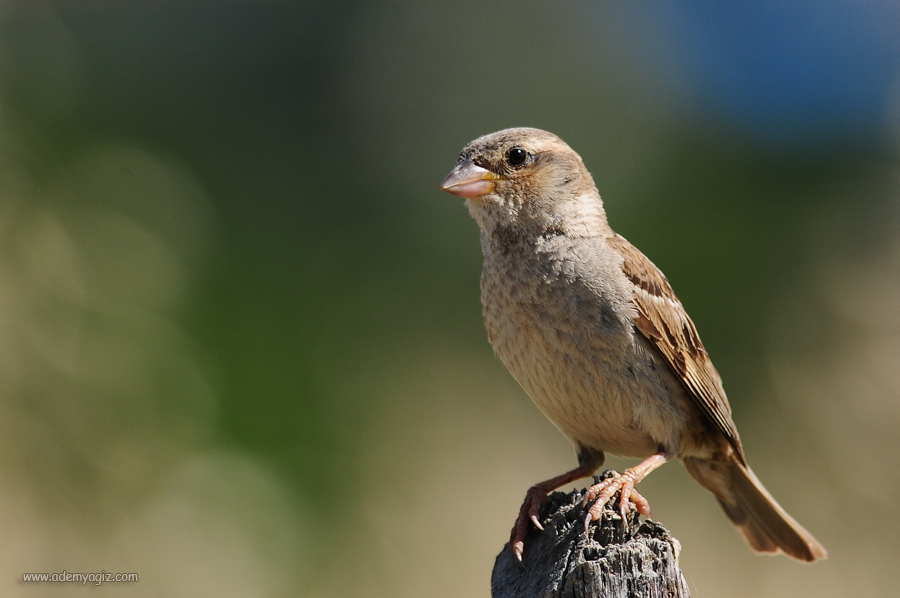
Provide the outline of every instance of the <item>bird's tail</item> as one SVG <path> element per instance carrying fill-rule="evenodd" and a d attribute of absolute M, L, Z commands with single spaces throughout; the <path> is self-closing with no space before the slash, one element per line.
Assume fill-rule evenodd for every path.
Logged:
<path fill-rule="evenodd" d="M 690 475 L 705 488 L 714 494 L 728 517 L 738 528 L 751 548 L 756 552 L 774 554 L 781 552 L 800 561 L 811 562 L 826 558 L 827 553 L 823 546 L 779 505 L 749 468 L 736 461 L 725 463 L 689 458 L 683 462 Z"/>

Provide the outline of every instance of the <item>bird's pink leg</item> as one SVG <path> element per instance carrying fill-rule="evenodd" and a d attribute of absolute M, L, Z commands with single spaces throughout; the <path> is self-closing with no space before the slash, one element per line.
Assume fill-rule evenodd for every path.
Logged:
<path fill-rule="evenodd" d="M 633 488 L 651 472 L 666 462 L 669 458 L 664 452 L 660 451 L 634 467 L 626 469 L 620 476 L 607 479 L 590 487 L 587 491 L 583 500 L 583 506 L 593 502 L 586 517 L 585 524 L 586 532 L 592 520 L 599 520 L 604 506 L 617 491 L 621 492 L 619 503 L 620 512 L 625 518 L 629 503 L 633 503 L 639 512 L 646 517 L 651 516 L 649 502 Z"/>
<path fill-rule="evenodd" d="M 542 526 L 539 521 L 540 508 L 548 499 L 549 492 L 578 479 L 590 476 L 597 470 L 595 464 L 582 465 L 570 471 L 535 485 L 528 489 L 517 519 L 512 529 L 510 540 L 510 547 L 517 558 L 521 563 L 524 550 L 524 540 L 528 530 L 529 522 L 534 524 L 537 528 L 543 530 Z"/>

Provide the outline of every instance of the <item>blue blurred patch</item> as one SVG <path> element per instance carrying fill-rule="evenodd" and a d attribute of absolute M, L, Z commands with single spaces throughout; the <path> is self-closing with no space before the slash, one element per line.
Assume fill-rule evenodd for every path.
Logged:
<path fill-rule="evenodd" d="M 732 122 L 755 136 L 787 143 L 806 143 L 826 140 L 876 138 L 884 123 L 888 103 L 897 101 L 900 78 L 900 2 L 880 0 L 765 1 L 757 2 L 721 2 L 677 1 L 639 9 L 644 17 L 650 17 L 652 34 L 666 37 L 657 47 L 672 54 L 660 58 L 686 77 L 682 83 L 701 110 Z"/>

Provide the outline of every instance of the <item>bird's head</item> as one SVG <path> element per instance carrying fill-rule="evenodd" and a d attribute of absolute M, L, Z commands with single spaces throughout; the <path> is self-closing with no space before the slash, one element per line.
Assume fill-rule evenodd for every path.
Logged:
<path fill-rule="evenodd" d="M 511 128 L 477 138 L 462 149 L 454 168 L 441 184 L 442 190 L 466 199 L 470 212 L 483 231 L 490 233 L 498 226 L 542 230 L 553 227 L 564 228 L 569 224 L 602 214 L 602 205 L 592 178 L 578 154 L 556 135 L 535 128 Z"/>

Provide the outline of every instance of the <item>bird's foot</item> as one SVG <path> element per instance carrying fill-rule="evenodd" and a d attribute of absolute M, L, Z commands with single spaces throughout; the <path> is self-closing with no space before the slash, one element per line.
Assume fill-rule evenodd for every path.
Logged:
<path fill-rule="evenodd" d="M 512 530 L 510 540 L 510 547 L 517 559 L 521 562 L 524 550 L 524 541 L 531 523 L 540 530 L 544 529 L 539 520 L 540 510 L 541 506 L 549 499 L 548 492 L 538 485 L 534 485 L 528 490 L 518 516 Z"/>
<path fill-rule="evenodd" d="M 577 479 L 591 475 L 602 462 L 603 453 L 583 448 L 579 451 L 579 467 L 532 486 L 527 492 L 511 534 L 509 546 L 517 559 L 522 562 L 524 550 L 524 541 L 531 522 L 539 529 L 544 530 L 539 519 L 541 506 L 548 501 L 550 492 Z"/>
<path fill-rule="evenodd" d="M 624 520 L 632 503 L 639 513 L 649 518 L 651 514 L 649 503 L 634 487 L 644 476 L 633 468 L 626 470 L 620 475 L 608 478 L 588 488 L 582 503 L 583 507 L 593 503 L 588 510 L 585 521 L 585 531 L 587 531 L 591 522 L 600 520 L 603 508 L 616 493 L 620 492 L 619 510 Z"/>

